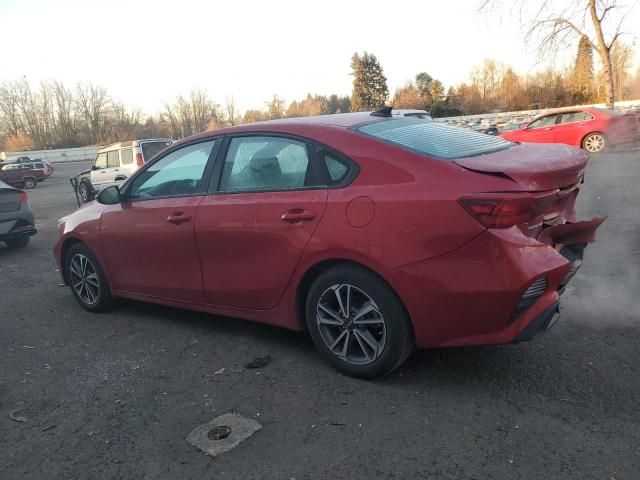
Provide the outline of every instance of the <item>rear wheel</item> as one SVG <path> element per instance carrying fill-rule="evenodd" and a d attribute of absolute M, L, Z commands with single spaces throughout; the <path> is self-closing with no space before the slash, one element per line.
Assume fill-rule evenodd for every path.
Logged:
<path fill-rule="evenodd" d="M 108 310 L 113 306 L 114 302 L 106 277 L 102 268 L 94 254 L 84 244 L 78 243 L 70 248 L 65 259 L 65 271 L 68 283 L 76 299 L 81 306 L 87 310 L 93 312 L 99 312 Z"/>
<path fill-rule="evenodd" d="M 582 145 L 583 149 L 584 149 L 591 153 L 596 153 L 603 152 L 608 146 L 608 142 L 604 134 L 599 132 L 595 132 L 587 135 L 583 140 Z"/>
<path fill-rule="evenodd" d="M 374 273 L 359 267 L 348 265 L 342 265 L 330 269 L 321 274 L 312 285 L 306 300 L 306 319 L 308 330 L 315 345 L 321 353 L 335 368 L 350 376 L 370 379 L 389 373 L 403 363 L 413 349 L 414 344 L 412 328 L 407 314 L 400 300 L 387 284 Z"/>
<path fill-rule="evenodd" d="M 29 177 L 27 178 L 25 178 L 23 182 L 24 184 L 24 188 L 30 189 L 35 188 L 35 187 L 37 183 L 33 178 Z"/>
<path fill-rule="evenodd" d="M 20 237 L 12 238 L 10 239 L 6 239 L 5 242 L 8 248 L 13 249 L 22 248 L 26 246 L 29 242 L 31 237 L 27 236 L 22 236 Z"/>

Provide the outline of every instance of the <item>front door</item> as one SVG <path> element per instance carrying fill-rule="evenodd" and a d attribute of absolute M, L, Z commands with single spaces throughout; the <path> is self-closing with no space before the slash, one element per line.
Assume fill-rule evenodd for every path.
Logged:
<path fill-rule="evenodd" d="M 207 189 L 212 153 L 216 140 L 209 140 L 172 151 L 139 172 L 123 192 L 123 203 L 104 212 L 101 225 L 102 243 L 107 266 L 111 274 L 112 288 L 119 291 L 168 299 L 199 303 L 205 303 L 202 282 L 202 272 L 194 235 L 194 228 L 198 207 Z"/>
<path fill-rule="evenodd" d="M 554 143 L 554 130 L 558 127 L 555 125 L 558 114 L 552 114 L 540 118 L 529 125 L 523 132 L 519 140 L 524 142 L 541 143 Z"/>
<path fill-rule="evenodd" d="M 326 187 L 318 187 L 307 143 L 285 137 L 245 136 L 231 139 L 222 168 L 218 193 L 207 196 L 199 206 L 196 221 L 196 239 L 202 263 L 204 288 L 207 299 L 213 305 L 255 309 L 270 309 L 276 306 L 285 290 L 295 268 L 324 213 L 327 197 Z"/>

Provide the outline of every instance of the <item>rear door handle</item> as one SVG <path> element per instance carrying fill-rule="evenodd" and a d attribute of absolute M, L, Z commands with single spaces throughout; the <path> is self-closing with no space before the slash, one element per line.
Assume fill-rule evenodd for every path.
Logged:
<path fill-rule="evenodd" d="M 177 212 L 167 217 L 167 222 L 172 223 L 177 225 L 181 225 L 183 223 L 190 221 L 192 217 L 188 215 L 185 215 L 181 212 Z"/>
<path fill-rule="evenodd" d="M 285 222 L 292 223 L 297 223 L 308 220 L 312 220 L 316 217 L 315 213 L 311 211 L 302 209 L 293 209 L 286 212 L 281 215 L 281 220 Z"/>

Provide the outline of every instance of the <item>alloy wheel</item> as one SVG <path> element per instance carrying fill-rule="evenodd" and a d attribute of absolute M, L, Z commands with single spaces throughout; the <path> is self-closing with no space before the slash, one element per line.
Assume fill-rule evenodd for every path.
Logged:
<path fill-rule="evenodd" d="M 95 305 L 98 301 L 100 297 L 100 284 L 95 267 L 86 255 L 78 253 L 73 256 L 70 263 L 70 277 L 72 287 L 80 299 L 87 305 Z"/>
<path fill-rule="evenodd" d="M 335 284 L 323 292 L 318 301 L 316 309 L 316 320 L 322 339 L 332 353 L 348 363 L 356 365 L 364 365 L 374 362 L 382 353 L 386 343 L 386 323 L 383 315 L 375 301 L 364 291 L 350 284 Z"/>
<path fill-rule="evenodd" d="M 599 134 L 592 134 L 585 139 L 584 146 L 585 150 L 590 151 L 588 152 L 595 153 L 599 152 L 604 149 L 605 143 L 605 139 L 603 135 Z"/>

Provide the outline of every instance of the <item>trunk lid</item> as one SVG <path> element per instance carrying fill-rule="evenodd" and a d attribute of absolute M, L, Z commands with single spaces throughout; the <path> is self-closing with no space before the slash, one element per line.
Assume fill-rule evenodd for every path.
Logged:
<path fill-rule="evenodd" d="M 455 159 L 454 162 L 465 169 L 483 173 L 506 175 L 518 183 L 526 190 L 532 192 L 546 191 L 564 188 L 581 182 L 588 159 L 588 154 L 576 148 L 561 144 L 536 144 L 522 143 L 507 149 L 479 156 Z"/>

